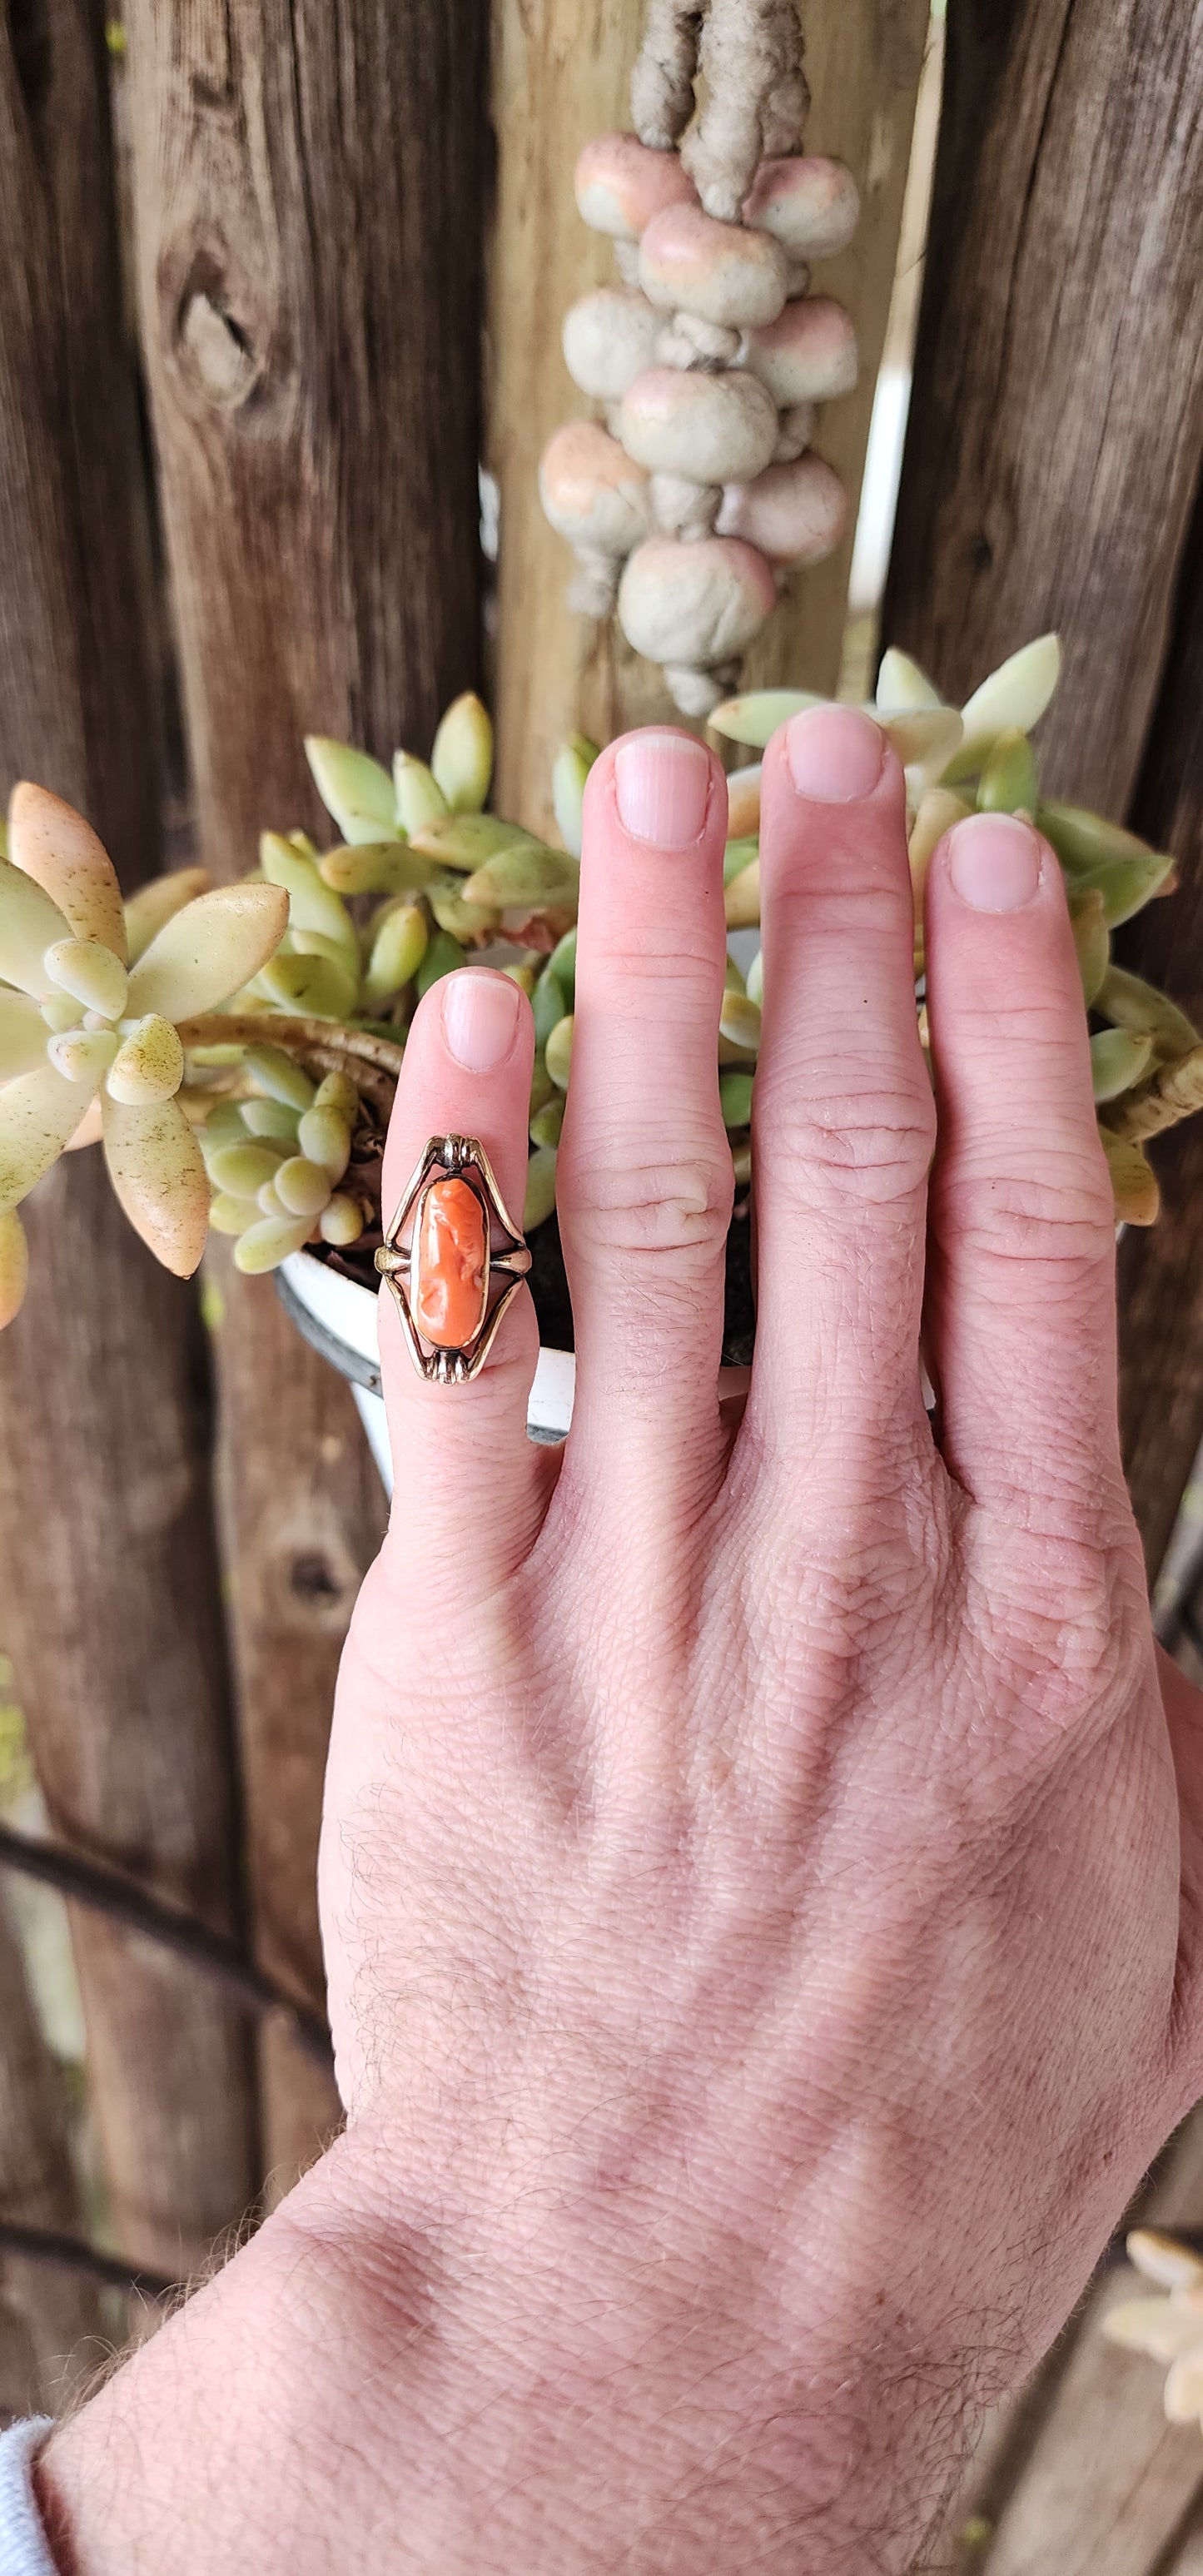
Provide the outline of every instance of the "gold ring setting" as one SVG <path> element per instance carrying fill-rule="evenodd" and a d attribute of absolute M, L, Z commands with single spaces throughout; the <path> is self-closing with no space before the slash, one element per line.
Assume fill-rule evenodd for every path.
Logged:
<path fill-rule="evenodd" d="M 453 1134 L 429 1138 L 375 1258 L 375 1267 L 395 1297 L 412 1363 L 427 1384 L 454 1385 L 470 1382 L 484 1366 L 504 1314 L 531 1267 L 531 1252 L 506 1208 L 487 1153 L 479 1139 Z"/>

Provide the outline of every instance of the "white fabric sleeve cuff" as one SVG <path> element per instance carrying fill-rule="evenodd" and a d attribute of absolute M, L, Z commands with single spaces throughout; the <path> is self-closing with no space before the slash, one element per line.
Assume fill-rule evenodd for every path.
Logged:
<path fill-rule="evenodd" d="M 49 2550 L 32 2483 L 32 2469 L 36 2456 L 53 2427 L 49 2417 L 35 2417 L 14 2423 L 0 2438 L 0 2576 L 59 2576 Z"/>

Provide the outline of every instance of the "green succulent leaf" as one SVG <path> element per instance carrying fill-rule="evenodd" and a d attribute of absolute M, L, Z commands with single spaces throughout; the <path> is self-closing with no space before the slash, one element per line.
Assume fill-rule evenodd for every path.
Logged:
<path fill-rule="evenodd" d="M 367 893 L 391 895 L 421 891 L 429 882 L 436 864 L 411 850 L 402 841 L 391 843 L 371 843 L 342 846 L 324 854 L 319 863 L 322 880 L 342 897 Z"/>
<path fill-rule="evenodd" d="M 446 816 L 449 810 L 447 800 L 427 764 L 404 750 L 398 750 L 394 756 L 392 773 L 397 820 L 406 834 L 412 836 L 432 822 Z"/>
<path fill-rule="evenodd" d="M 599 755 L 597 747 L 585 736 L 578 734 L 560 747 L 553 765 L 552 790 L 555 819 L 566 849 L 579 860 L 581 853 L 583 821 L 583 796 L 588 773 Z"/>
<path fill-rule="evenodd" d="M 430 939 L 415 978 L 419 999 L 442 977 L 466 964 L 465 954 L 458 942 L 451 934 L 438 929 Z"/>
<path fill-rule="evenodd" d="M 760 750 L 765 748 L 774 732 L 794 714 L 825 703 L 824 699 L 814 693 L 802 690 L 776 689 L 745 694 L 723 702 L 708 718 L 711 727 L 726 739 Z"/>
<path fill-rule="evenodd" d="M 575 908 L 579 899 L 579 864 L 566 852 L 557 851 L 530 839 L 503 847 L 469 876 L 464 891 L 470 902 L 501 909 L 518 906 Z"/>
<path fill-rule="evenodd" d="M 354 925 L 339 894 L 324 880 L 315 861 L 282 836 L 265 831 L 260 837 L 260 865 L 267 881 L 283 887 L 289 896 L 289 924 L 293 932 L 313 932 L 331 943 L 336 953 L 341 953 L 353 977 L 357 977 L 359 958 L 358 940 Z"/>
<path fill-rule="evenodd" d="M 33 1070 L 45 1057 L 48 1031 L 37 1002 L 25 992 L 0 986 L 0 1085 L 19 1075 Z"/>
<path fill-rule="evenodd" d="M 288 1013 L 337 1020 L 351 1016 L 357 997 L 357 984 L 341 963 L 319 954 L 279 953 L 271 958 L 258 974 L 258 987 L 274 1006 Z"/>
<path fill-rule="evenodd" d="M 1038 799 L 1038 781 L 1036 761 L 1027 736 L 1014 727 L 998 736 L 986 758 L 979 782 L 977 800 L 979 810 L 1035 815 Z"/>
<path fill-rule="evenodd" d="M 725 846 L 723 869 L 724 888 L 732 884 L 759 857 L 759 837 L 750 835 L 728 841 Z"/>
<path fill-rule="evenodd" d="M 1036 815 L 1038 827 L 1050 843 L 1064 869 L 1075 875 L 1109 864 L 1156 855 L 1146 841 L 1098 813 L 1052 800 L 1041 800 Z"/>
<path fill-rule="evenodd" d="M 479 812 L 487 797 L 493 765 L 493 728 L 483 702 L 471 691 L 457 698 L 446 711 L 438 726 L 431 756 L 431 770 L 451 812 Z"/>
<path fill-rule="evenodd" d="M 144 953 L 165 923 L 189 903 L 211 890 L 209 871 L 199 867 L 188 867 L 168 873 L 152 881 L 127 899 L 124 908 L 128 962 L 131 968 Z"/>
<path fill-rule="evenodd" d="M 12 1321 L 20 1309 L 27 1289 L 29 1266 L 28 1243 L 20 1218 L 14 1209 L 0 1215 L 0 1330 Z"/>
<path fill-rule="evenodd" d="M 119 884 L 111 860 L 94 830 L 74 808 L 41 786 L 22 781 L 10 799 L 7 855 L 18 868 L 37 881 L 61 912 L 74 938 L 103 945 L 125 966 L 127 959 L 127 931 Z"/>
<path fill-rule="evenodd" d="M 1167 881 L 1174 864 L 1171 858 L 1150 852 L 1137 857 L 1122 859 L 1074 872 L 1071 881 L 1073 891 L 1080 894 L 1094 889 L 1102 895 L 1105 919 L 1110 929 L 1118 926 L 1138 913 Z"/>
<path fill-rule="evenodd" d="M 1015 730 L 1028 734 L 1044 714 L 1057 686 L 1061 665 L 1060 641 L 1055 632 L 1034 639 L 1002 663 L 971 696 L 962 710 L 964 732 L 961 747 L 943 775 L 951 785 L 976 773 L 999 734 Z"/>
<path fill-rule="evenodd" d="M 748 1127 L 751 1119 L 753 1090 L 753 1074 L 741 1069 L 730 1069 L 720 1074 L 719 1085 L 720 1105 L 725 1126 L 729 1131 Z"/>
<path fill-rule="evenodd" d="M 1152 1039 L 1154 1056 L 1160 1061 L 1172 1061 L 1189 1054 L 1198 1043 L 1198 1034 L 1186 1014 L 1158 988 L 1126 970 L 1110 964 L 1091 998 L 1097 1011 L 1114 1025 L 1138 1034 L 1147 1032 Z"/>
<path fill-rule="evenodd" d="M 38 999 L 50 989 L 51 981 L 44 964 L 47 949 L 72 936 L 66 918 L 36 880 L 8 861 L 0 861 L 0 977 Z"/>
<path fill-rule="evenodd" d="M 883 655 L 878 674 L 875 704 L 880 716 L 922 709 L 939 709 L 944 703 L 933 683 L 911 657 L 891 646 Z"/>
<path fill-rule="evenodd" d="M 272 956 L 287 926 L 288 900 L 283 888 L 253 880 L 206 892 L 166 920 L 131 972 L 126 1007 L 131 1018 L 155 1011 L 174 1023 L 218 1007 L 251 980 Z"/>
<path fill-rule="evenodd" d="M 1069 908 L 1085 1003 L 1089 1008 L 1093 1005 L 1108 970 L 1110 955 L 1110 938 L 1102 894 L 1096 888 L 1069 895 Z"/>
<path fill-rule="evenodd" d="M 208 1225 L 209 1185 L 199 1144 L 176 1099 L 134 1105 L 119 1101 L 105 1094 L 102 1103 L 102 1138 L 106 1163 L 114 1191 L 132 1225 L 158 1260 L 177 1276 L 190 1277 L 201 1263 Z"/>
<path fill-rule="evenodd" d="M 544 845 L 520 827 L 490 815 L 462 813 L 440 817 L 411 834 L 411 846 L 441 867 L 470 875 L 504 850 L 526 847 L 538 850 Z M 555 853 L 562 868 L 570 864 L 562 853 Z"/>
<path fill-rule="evenodd" d="M 1109 1102 L 1128 1090 L 1141 1079 L 1148 1067 L 1152 1054 L 1152 1037 L 1113 1027 L 1092 1036 L 1090 1041 L 1093 1094 L 1096 1103 Z"/>
<path fill-rule="evenodd" d="M 348 843 L 376 842 L 398 837 L 394 788 L 388 771 L 364 752 L 326 737 L 310 736 L 305 739 L 305 751 L 318 793 Z"/>
<path fill-rule="evenodd" d="M 546 1145 L 534 1149 L 528 1161 L 523 1217 L 523 1231 L 528 1234 L 548 1219 L 554 1210 L 557 1156 L 555 1147 Z"/>
<path fill-rule="evenodd" d="M 0 1091 L 0 1216 L 17 1206 L 66 1149 L 98 1089 L 103 1069 L 100 1064 L 82 1080 L 68 1080 L 47 1060 L 9 1082 Z"/>

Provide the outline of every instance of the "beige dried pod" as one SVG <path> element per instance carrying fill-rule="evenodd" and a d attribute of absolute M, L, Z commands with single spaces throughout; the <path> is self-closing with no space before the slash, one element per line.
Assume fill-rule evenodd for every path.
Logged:
<path fill-rule="evenodd" d="M 746 224 L 765 228 L 795 260 L 832 257 L 850 244 L 861 212 L 859 193 L 853 174 L 840 162 L 820 156 L 797 155 L 763 162 L 742 208 Z"/>
<path fill-rule="evenodd" d="M 846 309 L 832 298 L 817 296 L 789 302 L 772 322 L 748 334 L 745 364 L 764 383 L 780 410 L 802 402 L 826 402 L 851 392 L 857 381 L 859 360 L 855 330 Z"/>
<path fill-rule="evenodd" d="M 715 220 L 696 206 L 675 205 L 654 216 L 640 241 L 640 281 L 651 303 L 666 309 L 686 312 L 710 323 L 743 329 L 768 323 L 779 313 L 786 299 L 788 271 L 785 253 L 768 232 Z"/>
<path fill-rule="evenodd" d="M 564 322 L 562 339 L 565 361 L 570 375 L 583 392 L 598 402 L 620 402 L 634 379 L 654 363 L 663 332 L 662 317 L 639 290 L 621 286 L 603 286 L 582 298 L 570 310 Z"/>
<path fill-rule="evenodd" d="M 703 485 L 748 480 L 763 470 L 771 458 L 777 435 L 777 412 L 763 384 L 743 370 L 714 375 L 657 368 L 638 378 L 624 399 L 621 412 L 621 441 L 628 455 L 651 472 L 681 476 Z"/>
<path fill-rule="evenodd" d="M 579 421 L 566 424 L 554 434 L 543 454 L 539 477 L 540 495 L 545 513 L 552 526 L 573 545 L 606 558 L 621 558 L 640 542 L 652 523 L 647 478 L 637 461 L 596 423 Z"/>
<path fill-rule="evenodd" d="M 770 562 L 788 566 L 804 566 L 825 560 L 838 543 L 847 522 L 847 498 L 839 477 L 825 460 L 811 452 L 792 462 L 771 464 L 756 480 L 727 487 L 716 525 L 719 536 L 740 538 L 757 547 Z"/>
<path fill-rule="evenodd" d="M 672 666 L 712 668 L 743 651 L 764 624 L 775 602 L 775 585 L 769 564 L 750 544 L 713 536 L 690 544 L 657 537 L 641 545 L 627 562 L 619 590 L 618 611 L 623 630 L 634 649 L 653 661 Z"/>
<path fill-rule="evenodd" d="M 576 166 L 575 189 L 577 208 L 588 226 L 617 240 L 636 241 L 656 214 L 674 205 L 697 205 L 697 193 L 675 150 L 652 150 L 631 132 L 614 132 L 593 139 L 583 147 Z"/>

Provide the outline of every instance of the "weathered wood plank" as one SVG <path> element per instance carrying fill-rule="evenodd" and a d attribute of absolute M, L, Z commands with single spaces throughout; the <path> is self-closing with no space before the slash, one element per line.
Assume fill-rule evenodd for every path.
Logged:
<path fill-rule="evenodd" d="M 479 678 L 481 649 L 477 487 L 482 236 L 480 192 L 487 159 L 486 0 L 295 0 L 232 12 L 216 0 L 132 0 L 129 52 L 141 302 L 203 855 L 225 875 L 248 867 L 262 825 L 323 827 L 300 747 L 306 729 L 354 738 L 386 758 L 399 741 L 424 750 L 445 700 Z M 223 1421 L 222 1467 L 257 1941 L 265 1964 L 318 1986 L 313 1861 L 320 1773 L 339 1645 L 357 1583 L 379 1539 L 381 1498 L 347 1391 L 294 1336 L 268 1287 L 221 1271 L 224 1319 L 216 1335 Z M 293 2081 L 273 2040 L 265 2059 L 267 2161 L 285 2171 L 309 2158 L 336 2106 L 299 2064 Z"/>
<path fill-rule="evenodd" d="M 1126 1470 L 1142 1532 L 1151 1579 L 1158 1571 L 1203 1433 L 1203 1122 L 1195 1120 L 1175 1131 L 1152 1149 L 1164 1200 L 1161 1221 L 1155 1229 L 1131 1231 L 1120 1251 L 1122 1321 L 1121 1407 Z M 1203 1030 L 1203 589 L 1203 490 L 1181 566 L 1171 647 L 1132 809 L 1138 828 L 1179 858 L 1180 887 L 1172 898 L 1152 905 L 1119 936 L 1123 961 L 1168 988 Z"/>
<path fill-rule="evenodd" d="M 1187 524 L 1203 441 L 1203 6 L 1196 0 L 1152 11 L 1139 0 L 960 0 L 948 16 L 945 102 L 898 528 L 885 609 L 885 637 L 910 649 L 955 696 L 1033 632 L 1056 625 L 1065 639 L 1066 673 L 1044 734 L 1049 784 L 1122 813 L 1133 793 L 1167 642 L 1175 566 Z"/>
<path fill-rule="evenodd" d="M 990 2576 L 1147 2576 L 1178 2531 L 1203 2480 L 1203 2465 L 1197 2435 L 1166 2423 L 1162 2402 L 1164 2374 L 1156 2365 L 1104 2342 L 1100 2322 L 1107 2309 L 1132 2292 L 1135 2278 L 1124 2265 L 1102 2277 L 1083 2304 L 1072 2349 L 1020 2478 L 1000 2510 L 991 2546 L 980 2563 Z M 1203 2114 L 1196 2112 L 1183 2127 L 1141 2212 L 1152 2225 L 1197 2227 L 1203 2219 Z"/>
<path fill-rule="evenodd" d="M 211 1527 L 203 1353 L 194 1293 L 159 1270 L 121 1217 L 94 1153 L 60 1164 L 31 1205 L 35 1293 L 0 1345 L 0 1623 L 54 1826 L 72 1841 L 129 1869 L 227 1929 L 236 1919 L 236 1839 L 219 1599 Z M 31 774 L 82 806 L 105 836 L 128 884 L 157 863 L 157 711 L 144 643 L 140 458 L 131 369 L 122 339 L 102 17 L 92 0 L 39 0 L 0 27 L 0 740 L 0 780 Z M 244 2022 L 177 1963 L 148 1958 L 124 1933 L 77 1926 L 79 1963 L 114 2226 L 128 2254 L 167 2273 L 203 2259 L 213 2234 L 239 2216 L 256 2184 Z"/>
<path fill-rule="evenodd" d="M 81 2229 L 79 2202 L 68 2149 L 64 2098 L 58 2072 L 38 2029 L 25 1982 L 18 1945 L 0 1901 L 0 2213 L 11 2222 L 69 2234 Z M 0 2258 L 0 2426 L 26 2412 L 57 2409 L 80 2378 L 95 2368 L 102 2356 L 106 2322 L 96 2285 L 64 2272 L 37 2266 L 10 2254 Z"/>
<path fill-rule="evenodd" d="M 490 281 L 488 453 L 501 495 L 495 694 L 500 736 L 499 791 L 501 806 L 538 829 L 550 827 L 549 770 L 558 740 L 580 726 L 603 741 L 633 722 L 679 721 L 656 669 L 630 653 L 615 629 L 573 616 L 563 598 L 572 567 L 568 551 L 543 520 L 537 493 L 537 461 L 555 426 L 588 408 L 563 365 L 560 336 L 564 313 L 577 296 L 614 275 L 609 244 L 583 226 L 576 212 L 571 181 L 577 154 L 590 135 L 629 123 L 629 76 L 642 32 L 644 0 L 601 0 L 586 22 L 573 0 L 494 0 L 494 120 L 498 141 L 498 180 Z M 892 282 L 916 93 L 928 16 L 926 0 L 811 0 L 805 12 L 813 102 L 807 145 L 847 160 L 864 188 L 865 213 L 855 244 L 821 271 L 822 288 L 844 299 L 856 320 L 864 361 L 858 393 L 823 414 L 818 444 L 840 471 L 855 507 Z M 838 676 L 852 535 L 827 565 L 791 580 L 786 597 L 745 663 L 750 681 L 788 678 L 829 689 Z"/>

